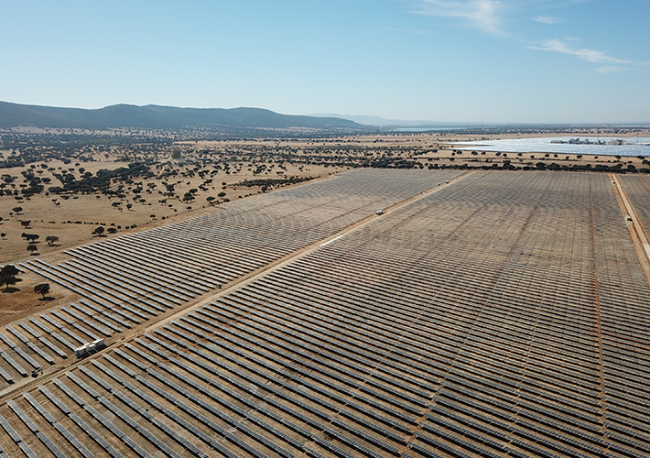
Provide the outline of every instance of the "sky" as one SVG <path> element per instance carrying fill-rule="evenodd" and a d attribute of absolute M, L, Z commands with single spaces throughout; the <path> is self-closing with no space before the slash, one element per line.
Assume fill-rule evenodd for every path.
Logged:
<path fill-rule="evenodd" d="M 650 0 L 633 0 L 188 0 L 184 1 L 114 0 L 0 0 L 0 101 L 38 105 L 95 108 L 121 103 L 220 108 L 245 106 L 266 108 L 285 114 L 329 113 L 380 116 L 388 119 L 500 123 L 650 123 Z"/>

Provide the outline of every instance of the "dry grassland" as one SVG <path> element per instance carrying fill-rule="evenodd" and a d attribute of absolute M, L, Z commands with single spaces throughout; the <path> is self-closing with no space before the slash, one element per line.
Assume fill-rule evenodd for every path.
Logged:
<path fill-rule="evenodd" d="M 184 161 L 169 161 L 169 153 L 165 152 L 157 159 L 165 162 L 165 170 L 175 169 L 178 175 L 166 181 L 175 184 L 175 198 L 165 198 L 160 195 L 164 190 L 159 177 L 135 180 L 137 184 L 126 186 L 127 191 L 138 186 L 144 189 L 140 200 L 133 202 L 129 193 L 124 200 L 99 194 L 65 196 L 49 195 L 45 192 L 20 201 L 10 196 L 0 196 L 0 234 L 5 234 L 0 240 L 0 264 L 28 258 L 27 241 L 20 237 L 22 233 L 39 234 L 38 253 L 44 254 L 91 241 L 94 228 L 99 225 L 116 228 L 118 234 L 150 227 L 196 214 L 211 208 L 205 198 L 225 192 L 228 200 L 241 199 L 261 191 L 259 187 L 248 188 L 234 185 L 245 180 L 295 176 L 318 178 L 349 169 L 345 166 L 325 166 L 317 164 L 300 164 L 279 160 L 277 155 L 287 153 L 306 162 L 317 155 L 338 155 L 342 161 L 352 157 L 378 158 L 384 156 L 416 161 L 423 166 L 458 166 L 464 164 L 474 167 L 501 165 L 507 159 L 515 166 L 531 166 L 540 161 L 554 162 L 560 165 L 615 164 L 617 160 L 610 156 L 573 155 L 569 154 L 501 153 L 481 151 L 474 155 L 469 151 L 460 152 L 449 142 L 521 137 L 525 134 L 474 135 L 458 134 L 421 133 L 406 136 L 393 134 L 346 136 L 321 139 L 265 139 L 177 142 L 176 145 L 186 151 L 195 151 Z M 230 173 L 218 172 L 209 187 L 196 193 L 193 202 L 183 202 L 181 197 L 191 189 L 198 189 L 205 180 L 190 171 L 195 168 L 195 160 L 201 156 L 197 151 L 209 151 L 210 157 L 241 151 L 258 151 L 268 155 L 267 159 L 254 162 L 237 161 L 231 164 Z M 64 170 L 78 177 L 82 174 L 80 169 L 93 174 L 102 169 L 113 170 L 128 165 L 120 160 L 122 153 L 115 149 L 110 155 L 96 154 L 92 162 L 69 164 L 56 160 L 47 161 L 47 169 L 38 169 L 41 178 L 49 178 L 52 186 L 59 185 L 53 173 Z M 3 174 L 19 178 L 13 183 L 13 189 L 20 189 L 22 171 L 30 170 L 28 166 L 1 170 Z M 630 163 L 638 168 L 642 166 L 640 158 L 632 157 L 621 160 L 626 164 Z M 44 241 L 47 236 L 57 236 L 59 241 L 51 247 Z M 259 164 L 267 165 L 263 173 L 254 173 Z M 599 135 L 598 131 L 582 131 L 582 135 Z M 21 206 L 24 210 L 17 214 L 11 210 Z M 21 221 L 31 221 L 27 227 L 21 225 Z M 114 206 L 119 199 L 124 202 L 118 207 Z M 116 190 L 120 184 L 116 183 L 111 187 Z"/>
<path fill-rule="evenodd" d="M 168 179 L 169 183 L 175 183 L 175 194 L 181 198 L 166 198 L 165 203 L 159 202 L 165 198 L 158 193 L 163 187 L 158 178 L 136 180 L 144 190 L 142 196 L 144 203 L 132 201 L 132 194 L 123 199 L 111 198 L 101 194 L 75 195 L 66 199 L 61 196 L 43 193 L 18 201 L 9 196 L 0 196 L 0 233 L 5 234 L 0 240 L 0 265 L 30 258 L 30 254 L 26 249 L 29 243 L 20 236 L 24 233 L 39 235 L 37 253 L 42 255 L 57 252 L 66 248 L 89 242 L 96 238 L 92 233 L 98 225 L 117 228 L 116 235 L 148 228 L 215 210 L 205 199 L 211 196 L 216 197 L 221 192 L 225 192 L 224 198 L 231 200 L 244 198 L 261 192 L 259 187 L 234 186 L 244 180 L 274 178 L 279 175 L 253 175 L 251 167 L 243 167 L 229 174 L 219 173 L 213 177 L 213 183 L 204 191 L 198 191 L 194 201 L 184 203 L 181 197 L 191 189 L 197 189 L 205 181 L 199 176 L 180 176 L 194 167 L 193 163 L 177 161 L 171 165 L 180 173 L 174 180 Z M 284 176 L 321 178 L 348 169 L 341 167 L 325 167 L 317 165 L 301 167 L 285 163 Z M 47 162 L 48 168 L 74 168 L 73 173 L 78 176 L 80 167 L 94 174 L 101 169 L 114 169 L 125 166 L 125 162 L 118 162 L 116 156 L 96 162 L 81 163 L 78 168 L 55 161 Z M 22 178 L 20 173 L 30 167 L 2 169 L 1 173 Z M 58 240 L 52 247 L 44 240 L 48 236 L 57 236 Z M 46 171 L 40 177 L 51 177 L 52 185 L 59 185 L 51 172 Z M 12 211 L 16 207 L 23 207 L 19 214 Z M 23 227 L 20 221 L 30 221 L 29 226 Z M 112 206 L 118 200 L 124 203 L 118 207 Z M 156 186 L 150 190 L 149 184 Z M 130 203 L 132 208 L 125 208 Z"/>
<path fill-rule="evenodd" d="M 245 180 L 295 177 L 319 179 L 346 170 L 363 162 L 385 158 L 408 161 L 420 168 L 461 166 L 465 164 L 474 167 L 501 165 L 508 159 L 514 166 L 533 166 L 540 161 L 562 165 L 613 164 L 618 161 L 610 156 L 498 153 L 481 150 L 474 155 L 469 151 L 459 152 L 451 142 L 522 137 L 527 135 L 520 133 L 489 135 L 418 133 L 412 135 L 378 134 L 319 138 L 259 139 L 177 142 L 172 146 L 183 154 L 181 160 L 171 160 L 171 147 L 162 148 L 151 157 L 143 155 L 130 160 L 153 159 L 153 178 L 136 178 L 132 183 L 112 182 L 111 189 L 125 193 L 123 198 L 101 194 L 47 195 L 47 188 L 61 184 L 55 175 L 65 171 L 78 179 L 85 173 L 96 175 L 99 170 L 114 170 L 129 165 L 124 160 L 124 151 L 118 147 L 94 153 L 89 161 L 67 163 L 51 159 L 44 163 L 0 170 L 0 175 L 16 177 L 15 181 L 6 184 L 5 190 L 20 190 L 23 183 L 22 173 L 35 170 L 40 178 L 49 178 L 50 182 L 42 193 L 20 200 L 8 195 L 0 196 L 0 265 L 14 263 L 44 255 L 52 261 L 62 258 L 65 249 L 113 236 L 106 231 L 101 239 L 92 233 L 99 226 L 115 231 L 115 235 L 138 231 L 205 213 L 219 210 L 219 205 L 211 205 L 206 199 L 211 196 L 215 202 L 240 199 L 263 192 L 260 186 L 235 186 Z M 45 304 L 49 306 L 75 299 L 52 284 L 55 303 L 42 302 L 33 290 L 39 279 L 32 274 L 25 274 L 13 293 L 0 292 L 0 299 L 3 305 L 0 322 L 19 319 L 25 311 Z M 20 236 L 24 233 L 39 235 L 36 252 L 29 254 L 27 240 Z M 642 168 L 641 159 L 624 157 L 621 162 Z M 164 196 L 165 184 L 174 184 L 173 196 Z M 192 190 L 196 190 L 193 200 L 185 202 L 182 197 Z M 595 131 L 580 131 L 581 135 L 613 135 Z M 48 236 L 58 237 L 52 245 L 45 241 Z M 201 161 L 206 158 L 212 160 L 202 167 Z M 6 159 L 11 151 L 0 151 Z M 196 170 L 210 171 L 201 176 Z M 143 189 L 139 194 L 133 191 L 138 187 Z M 15 206 L 23 209 L 18 213 L 14 211 Z"/>

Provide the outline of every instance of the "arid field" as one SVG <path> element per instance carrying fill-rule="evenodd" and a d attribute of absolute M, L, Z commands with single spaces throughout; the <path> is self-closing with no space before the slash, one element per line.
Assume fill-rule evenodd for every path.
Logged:
<path fill-rule="evenodd" d="M 210 141 L 178 141 L 167 147 L 136 146 L 126 147 L 86 147 L 73 150 L 73 158 L 64 160 L 47 158 L 27 165 L 0 169 L 0 186 L 5 193 L 0 199 L 0 264 L 29 258 L 36 254 L 53 253 L 97 238 L 96 226 L 104 226 L 102 237 L 134 232 L 210 211 L 226 201 L 237 200 L 292 184 L 280 182 L 287 177 L 302 180 L 321 179 L 335 173 L 370 164 L 394 168 L 500 168 L 506 163 L 519 168 L 534 168 L 538 162 L 568 167 L 632 165 L 639 169 L 645 167 L 641 158 L 629 157 L 618 160 L 610 156 L 564 154 L 522 154 L 460 151 L 450 142 L 500 138 L 519 138 L 528 134 L 507 132 L 498 134 L 426 133 L 407 135 L 388 134 L 347 136 L 324 138 L 249 139 Z M 150 161 L 150 176 L 141 175 L 134 178 L 115 177 L 111 179 L 108 193 L 96 189 L 82 192 L 47 192 L 53 186 L 58 187 L 70 177 L 81 183 L 84 175 L 125 168 L 132 162 L 140 163 Z M 30 172 L 41 180 L 44 190 L 24 199 L 20 193 L 27 185 Z M 38 235 L 36 252 L 27 251 L 29 242 L 20 236 L 25 233 Z M 608 131 L 582 129 L 580 135 L 613 135 Z M 253 180 L 276 180 L 263 189 L 263 184 L 242 185 Z M 11 149 L 0 152 L 7 161 L 14 153 Z M 54 242 L 46 243 L 47 236 L 59 238 Z M 650 135 L 645 131 L 635 131 L 633 135 Z M 65 131 L 40 129 L 44 133 Z M 631 133 L 616 132 L 622 138 Z M 541 132 L 534 136 L 552 135 Z"/>
<path fill-rule="evenodd" d="M 650 176 L 579 172 L 460 169 L 357 169 L 185 213 L 150 225 L 20 258 L 15 264 L 23 270 L 16 291 L 1 296 L 30 295 L 21 307 L 4 311 L 0 347 L 0 443 L 7 456 L 303 456 L 374 457 L 585 456 L 637 457 L 650 454 L 648 423 L 650 341 L 646 333 L 650 318 L 650 266 L 646 249 Z M 73 349 L 102 337 L 107 347 L 76 360 Z M 52 300 L 42 301 L 31 289 L 38 283 L 49 282 Z M 71 225 L 91 233 L 95 225 Z"/>

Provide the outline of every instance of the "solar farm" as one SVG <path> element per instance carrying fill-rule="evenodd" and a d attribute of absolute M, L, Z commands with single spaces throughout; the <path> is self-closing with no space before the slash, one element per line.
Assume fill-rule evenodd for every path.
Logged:
<path fill-rule="evenodd" d="M 30 260 L 16 266 L 70 291 L 75 298 L 68 304 L 39 311 L 0 330 L 0 457 L 195 457 L 635 457 L 650 456 L 650 293 L 644 246 L 633 237 L 650 225 L 650 177 L 553 172 L 383 170 L 359 169 L 316 182 L 232 202 L 208 215 L 71 249 L 65 261 Z M 75 349 L 103 338 L 107 347 L 84 358 L 75 358 Z"/>

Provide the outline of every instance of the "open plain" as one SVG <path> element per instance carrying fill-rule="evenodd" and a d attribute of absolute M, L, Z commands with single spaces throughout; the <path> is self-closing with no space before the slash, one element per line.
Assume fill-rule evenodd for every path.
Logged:
<path fill-rule="evenodd" d="M 429 169 L 535 169 L 541 166 L 560 169 L 618 167 L 650 172 L 645 158 L 589 155 L 536 153 L 514 154 L 486 150 L 462 151 L 454 142 L 551 135 L 582 136 L 618 136 L 622 137 L 650 135 L 647 129 L 573 129 L 529 132 L 516 130 L 476 132 L 381 133 L 362 135 L 340 135 L 318 138 L 252 138 L 144 143 L 136 138 L 119 145 L 105 145 L 102 139 L 87 139 L 77 132 L 75 147 L 57 136 L 66 133 L 52 129 L 52 138 L 42 135 L 13 133 L 0 152 L 0 264 L 33 257 L 22 234 L 36 234 L 41 237 L 35 243 L 39 254 L 50 254 L 97 239 L 94 230 L 99 226 L 105 228 L 102 237 L 134 232 L 209 212 L 222 203 L 297 184 L 304 180 L 316 180 L 357 167 Z M 47 236 L 57 237 L 56 243 L 46 243 Z"/>
<path fill-rule="evenodd" d="M 648 226 L 649 176 L 541 171 L 425 170 L 358 169 L 317 181 L 230 202 L 191 218 L 20 262 L 24 274 L 51 283 L 65 300 L 24 313 L 1 328 L 0 443 L 6 456 L 197 456 L 426 457 L 531 456 L 633 457 L 649 455 L 650 364 L 648 262 L 640 235 Z M 74 347 L 103 337 L 108 348 L 76 361 Z"/>

